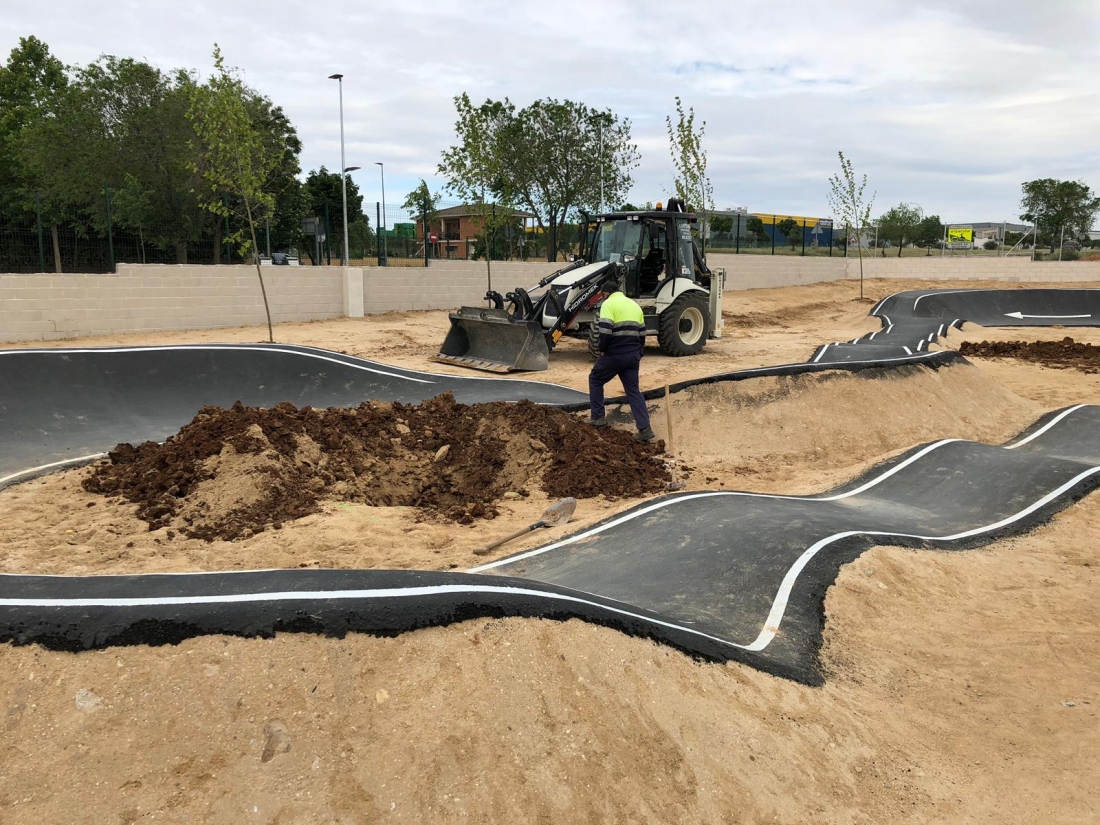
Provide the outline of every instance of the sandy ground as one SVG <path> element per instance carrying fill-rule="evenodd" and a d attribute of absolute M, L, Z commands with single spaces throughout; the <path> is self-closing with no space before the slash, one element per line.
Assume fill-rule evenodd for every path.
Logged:
<path fill-rule="evenodd" d="M 1095 822 L 1100 814 L 1100 576 L 1100 497 L 1093 494 L 1029 535 L 955 555 L 878 547 L 845 568 L 826 600 L 825 687 L 811 690 L 737 665 L 702 664 L 654 644 L 574 621 L 481 620 L 384 639 L 281 636 L 272 640 L 198 639 L 170 648 L 124 648 L 73 655 L 0 645 L 0 822 L 202 822 L 339 823 L 451 821 L 549 822 Z M 836 373 L 698 387 L 673 397 L 674 448 L 690 487 L 804 493 L 826 489 L 917 443 L 949 436 L 1001 443 L 1050 408 L 1100 400 L 1100 376 L 983 358 L 937 371 L 917 369 L 877 377 Z M 74 574 L 312 566 L 462 569 L 483 560 L 472 549 L 536 519 L 548 502 L 543 494 L 501 505 L 502 518 L 465 527 L 425 518 L 408 509 L 332 503 L 319 514 L 243 541 L 210 543 L 150 532 L 127 506 L 82 491 L 84 468 L 0 491 L 0 572 Z M 852 282 L 726 294 L 727 336 L 694 359 L 670 359 L 653 352 L 642 364 L 646 387 L 734 369 L 803 360 L 820 344 L 880 328 L 866 312 L 891 291 L 944 284 L 870 280 L 862 303 Z M 278 326 L 277 341 L 330 348 L 414 368 L 443 371 L 429 362 L 448 326 L 445 313 L 406 314 Z M 258 328 L 59 341 L 80 346 L 263 340 Z M 943 341 L 1074 339 L 1100 345 L 1100 329 L 984 329 L 969 324 Z M 590 361 L 581 343 L 567 342 L 537 378 L 582 388 Z M 583 500 L 574 524 L 590 523 L 634 501 Z M 560 529 L 503 547 L 502 555 L 562 534 Z M 666 436 L 664 406 L 655 406 L 654 429 Z"/>

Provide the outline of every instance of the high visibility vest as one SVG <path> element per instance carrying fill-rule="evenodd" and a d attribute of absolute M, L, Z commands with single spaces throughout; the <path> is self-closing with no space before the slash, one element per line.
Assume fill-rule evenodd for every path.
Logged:
<path fill-rule="evenodd" d="M 601 304 L 599 316 L 600 351 L 609 355 L 640 355 L 643 347 L 646 330 L 643 312 L 640 305 L 617 290 Z"/>

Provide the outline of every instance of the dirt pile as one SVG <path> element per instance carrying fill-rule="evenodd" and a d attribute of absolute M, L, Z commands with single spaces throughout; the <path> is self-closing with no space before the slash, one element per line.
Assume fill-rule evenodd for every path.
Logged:
<path fill-rule="evenodd" d="M 1066 337 L 1059 341 L 1047 341 L 965 342 L 960 345 L 959 351 L 963 356 L 988 357 L 1010 357 L 1038 364 L 1055 369 L 1076 369 L 1082 372 L 1093 374 L 1100 372 L 1100 346 L 1076 342 L 1070 337 Z"/>
<path fill-rule="evenodd" d="M 83 483 L 89 492 L 120 496 L 139 505 L 138 515 L 154 529 L 170 527 L 194 538 L 234 540 L 318 511 L 321 500 L 352 501 L 378 506 L 414 506 L 464 524 L 498 515 L 493 505 L 506 495 L 525 497 L 531 484 L 538 484 L 549 496 L 632 497 L 660 491 L 671 477 L 659 455 L 664 443 L 638 444 L 623 430 L 589 428 L 580 418 L 528 402 L 461 405 L 449 393 L 415 406 L 372 401 L 351 409 L 300 409 L 287 402 L 265 410 L 236 404 L 230 409 L 206 406 L 177 434 L 162 444 L 118 445 Z"/>

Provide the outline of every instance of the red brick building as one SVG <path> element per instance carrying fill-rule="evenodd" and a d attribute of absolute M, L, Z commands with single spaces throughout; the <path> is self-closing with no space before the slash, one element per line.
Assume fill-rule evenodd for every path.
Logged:
<path fill-rule="evenodd" d="M 439 210 L 434 221 L 429 223 L 429 253 L 431 257 L 446 259 L 468 259 L 472 257 L 474 244 L 483 230 L 485 218 L 483 213 L 486 208 L 493 209 L 491 205 L 463 205 Z M 525 223 L 535 218 L 534 214 L 520 210 L 507 210 L 507 212 Z M 424 241 L 424 220 L 416 219 L 416 236 L 419 243 Z M 496 207 L 498 217 L 503 213 L 504 207 Z"/>

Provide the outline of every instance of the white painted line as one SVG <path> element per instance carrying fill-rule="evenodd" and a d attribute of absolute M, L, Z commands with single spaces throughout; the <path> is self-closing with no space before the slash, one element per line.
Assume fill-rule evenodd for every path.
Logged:
<path fill-rule="evenodd" d="M 1017 513 L 995 523 L 951 535 L 934 536 L 878 531 L 845 531 L 822 539 L 805 550 L 787 572 L 774 599 L 765 623 L 755 640 L 746 646 L 673 622 L 665 621 L 587 599 L 525 588 L 487 585 L 444 585 L 366 590 L 293 591 L 195 596 L 130 598 L 0 599 L 0 607 L 45 608 L 137 607 L 256 603 L 280 601 L 335 600 L 406 598 L 454 593 L 479 593 L 526 596 L 541 599 L 586 605 L 651 624 L 686 633 L 730 647 L 755 652 L 763 651 L 774 638 L 780 627 L 791 593 L 799 575 L 808 563 L 823 549 L 844 538 L 857 535 L 893 538 L 908 538 L 926 541 L 952 541 L 990 532 L 1013 523 L 1045 505 L 1089 476 L 1100 472 L 1100 465 L 1083 472 Z"/>
<path fill-rule="evenodd" d="M 538 381 L 524 378 L 508 379 L 491 376 L 464 375 L 449 373 L 433 373 L 421 370 L 413 370 L 383 364 L 379 366 L 405 370 L 405 374 L 393 373 L 352 362 L 356 361 L 374 362 L 354 356 L 338 353 L 353 361 L 346 361 L 326 356 L 327 350 L 301 345 L 291 345 L 300 349 L 286 349 L 268 346 L 224 345 L 200 345 L 82 348 L 49 348 L 0 350 L 0 355 L 12 355 L 20 353 L 52 354 L 61 353 L 92 353 L 137 352 L 169 350 L 222 350 L 226 351 L 241 350 L 288 353 L 332 362 L 358 369 L 421 383 L 438 383 L 438 379 L 456 379 L 470 381 L 497 381 L 506 380 L 538 386 L 553 387 L 579 393 L 584 391 L 551 382 Z M 424 376 L 428 378 L 416 378 L 412 375 Z"/>
<path fill-rule="evenodd" d="M 913 352 L 908 346 L 903 346 L 902 348 L 910 355 L 912 356 Z"/>
<path fill-rule="evenodd" d="M 941 295 L 979 292 L 998 291 L 996 290 L 964 289 L 962 290 L 944 290 L 927 292 L 920 295 L 915 299 L 912 308 L 915 312 L 918 302 L 925 297 L 931 297 Z"/>
<path fill-rule="evenodd" d="M 817 355 L 811 363 L 815 363 L 819 362 L 821 358 L 825 353 L 826 351 L 831 345 L 827 344 L 822 346 Z"/>
<path fill-rule="evenodd" d="M 1069 319 L 1092 318 L 1091 314 L 1077 315 L 1029 315 L 1018 312 L 1005 313 L 1005 317 L 1011 317 L 1019 320 L 1026 319 L 1042 319 L 1046 320 Z"/>
<path fill-rule="evenodd" d="M 1083 472 L 1017 513 L 995 523 L 955 534 L 939 536 L 928 536 L 880 531 L 847 531 L 824 538 L 805 550 L 788 571 L 777 593 L 763 628 L 755 640 L 747 646 L 735 645 L 750 651 L 763 651 L 778 632 L 791 592 L 799 574 L 814 556 L 827 546 L 844 538 L 857 535 L 915 539 L 926 541 L 952 541 L 970 537 L 993 531 L 1018 521 L 1046 504 L 1088 477 L 1100 473 L 1100 465 Z"/>
<path fill-rule="evenodd" d="M 19 471 L 15 473 L 0 477 L 0 486 L 24 476 L 31 475 L 54 468 L 60 468 L 66 466 L 89 462 L 98 459 L 106 457 L 108 453 L 97 453 L 76 458 L 68 459 L 39 466 Z"/>
<path fill-rule="evenodd" d="M 918 342 L 918 344 L 916 348 L 917 352 L 923 351 L 922 350 L 925 342 L 922 338 L 922 340 Z"/>
<path fill-rule="evenodd" d="M 0 350 L 0 356 L 20 354 L 57 354 L 61 353 L 98 354 L 126 352 L 181 351 L 193 350 L 214 351 L 247 351 L 288 354 L 325 361 L 389 377 L 429 384 L 437 382 L 391 372 L 312 353 L 276 347 L 266 347 L 223 345 L 189 345 L 187 346 L 159 346 L 116 348 L 56 348 Z"/>
<path fill-rule="evenodd" d="M 1063 411 L 1041 428 L 1025 438 L 1004 448 L 1009 449 L 1015 449 L 1028 443 L 1045 433 L 1072 413 L 1080 409 L 1091 406 L 1087 404 L 1079 404 Z"/>
<path fill-rule="evenodd" d="M 704 498 L 729 497 L 812 502 L 830 502 L 844 499 L 872 488 L 919 460 L 932 451 L 962 439 L 946 439 L 927 446 L 903 461 L 857 488 L 845 493 L 825 497 L 801 496 L 733 491 L 722 491 L 695 493 L 662 500 L 649 505 L 584 532 L 549 545 L 469 569 L 467 573 L 478 573 L 505 565 L 510 565 L 583 540 L 653 512 L 688 501 Z"/>

